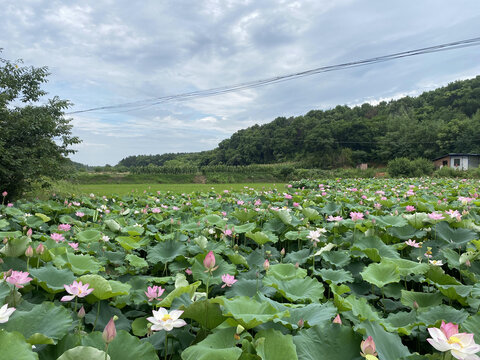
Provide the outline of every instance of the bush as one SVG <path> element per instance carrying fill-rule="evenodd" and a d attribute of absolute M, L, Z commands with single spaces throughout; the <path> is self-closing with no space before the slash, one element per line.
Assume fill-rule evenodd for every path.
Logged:
<path fill-rule="evenodd" d="M 419 177 L 433 174 L 434 168 L 433 164 L 430 160 L 423 158 L 418 158 L 411 160 L 405 157 L 401 157 L 392 160 L 388 162 L 387 168 L 388 174 L 392 177 Z"/>

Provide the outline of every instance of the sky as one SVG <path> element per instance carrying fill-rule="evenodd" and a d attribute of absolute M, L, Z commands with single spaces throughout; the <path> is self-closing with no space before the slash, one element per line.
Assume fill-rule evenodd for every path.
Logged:
<path fill-rule="evenodd" d="M 311 0 L 298 1 L 268 0 L 142 0 L 85 0 L 79 1 L 33 0 L 12 1 L 1 0 L 0 40 L 1 57 L 11 60 L 22 59 L 25 65 L 48 66 L 51 74 L 45 88 L 50 97 L 57 96 L 72 102 L 71 112 L 98 107 L 115 105 L 225 86 L 294 73 L 310 69 L 472 38 L 480 37 L 480 0 L 410 0 L 396 1 L 374 0 Z M 70 115 L 73 134 L 83 140 L 71 160 L 90 165 L 115 165 L 123 158 L 132 155 L 203 151 L 212 149 L 235 132 L 253 125 L 267 123 L 280 116 L 300 116 L 314 109 L 326 110 L 339 105 L 353 106 L 416 95 L 445 85 L 453 81 L 475 77 L 480 74 L 480 46 L 394 60 L 372 65 L 314 75 L 280 83 L 217 96 L 163 103 L 146 107 L 85 112 Z"/>

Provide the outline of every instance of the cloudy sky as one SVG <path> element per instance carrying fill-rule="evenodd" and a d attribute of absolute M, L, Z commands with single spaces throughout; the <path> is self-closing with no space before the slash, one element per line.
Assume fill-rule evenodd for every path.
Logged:
<path fill-rule="evenodd" d="M 396 1 L 374 0 L 260 0 L 142 0 L 85 0 L 81 1 L 29 0 L 16 1 L 0 0 L 2 19 L 0 23 L 0 45 L 2 57 L 10 60 L 23 59 L 26 65 L 48 66 L 51 73 L 46 89 L 50 96 L 57 95 L 74 103 L 73 111 L 138 101 L 252 81 L 352 61 L 476 37 L 480 37 L 480 0 L 412 0 Z M 115 164 L 128 155 L 199 151 L 213 149 L 223 139 L 242 128 L 271 121 L 278 116 L 297 116 L 314 109 L 328 109 L 340 104 L 354 105 L 421 93 L 447 84 L 454 80 L 470 78 L 480 74 L 480 46 L 418 56 L 367 66 L 316 75 L 268 86 L 222 95 L 134 108 L 87 112 L 72 115 L 73 132 L 83 140 L 72 160 L 91 165 Z"/>

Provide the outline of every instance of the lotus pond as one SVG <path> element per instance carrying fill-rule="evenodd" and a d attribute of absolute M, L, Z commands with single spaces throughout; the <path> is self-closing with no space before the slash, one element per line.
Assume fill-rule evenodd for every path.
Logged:
<path fill-rule="evenodd" d="M 213 191 L 186 193 L 160 192 L 114 196 L 97 195 L 63 198 L 54 196 L 48 201 L 20 201 L 0 204 L 1 271 L 0 286 L 0 359 L 39 360 L 105 359 L 262 360 L 433 359 L 476 359 L 480 341 L 480 201 L 478 180 L 412 179 L 390 180 L 384 179 L 320 181 L 303 180 L 273 190 Z"/>

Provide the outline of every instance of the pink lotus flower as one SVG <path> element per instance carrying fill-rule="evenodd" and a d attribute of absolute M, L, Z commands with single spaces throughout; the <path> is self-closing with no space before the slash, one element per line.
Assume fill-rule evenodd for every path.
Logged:
<path fill-rule="evenodd" d="M 177 310 L 173 310 L 169 313 L 165 308 L 161 307 L 158 311 L 152 310 L 153 317 L 148 317 L 147 320 L 152 323 L 151 330 L 153 331 L 157 331 L 161 330 L 170 331 L 174 328 L 178 328 L 186 325 L 185 321 L 179 318 L 183 313 L 183 311 Z"/>
<path fill-rule="evenodd" d="M 421 247 L 421 243 L 418 243 L 414 240 L 408 239 L 410 240 L 405 241 L 405 245 L 406 243 L 407 245 L 412 247 L 419 248 Z"/>
<path fill-rule="evenodd" d="M 62 297 L 60 301 L 64 302 L 65 301 L 70 301 L 76 297 L 82 298 L 90 294 L 94 290 L 93 288 L 89 288 L 89 284 L 87 282 L 86 284 L 82 284 L 82 282 L 72 281 L 74 282 L 70 285 L 64 285 L 65 290 L 72 295 L 64 296 Z"/>
<path fill-rule="evenodd" d="M 337 314 L 333 321 L 333 323 L 342 324 L 342 322 L 339 314 Z"/>
<path fill-rule="evenodd" d="M 327 218 L 327 221 L 332 222 L 339 222 L 343 220 L 343 217 L 339 216 L 335 216 L 335 217 L 331 215 Z"/>
<path fill-rule="evenodd" d="M 225 235 L 227 236 L 231 236 L 232 234 L 232 230 L 230 229 L 226 229 L 224 232 Z"/>
<path fill-rule="evenodd" d="M 78 211 L 74 214 L 78 217 L 83 217 L 85 214 L 82 212 Z"/>
<path fill-rule="evenodd" d="M 445 219 L 442 214 L 437 213 L 433 212 L 433 213 L 428 214 L 428 217 L 433 220 L 440 220 Z"/>
<path fill-rule="evenodd" d="M 427 341 L 437 350 L 442 352 L 451 351 L 451 355 L 457 359 L 464 360 L 471 360 L 480 359 L 476 354 L 476 353 L 480 351 L 480 345 L 476 344 L 474 340 L 474 334 L 464 333 L 458 333 L 458 325 L 451 323 L 446 324 L 443 320 L 440 329 L 436 328 L 428 328 L 428 332 L 432 338 L 427 338 Z"/>
<path fill-rule="evenodd" d="M 370 336 L 368 336 L 366 340 L 362 341 L 360 347 L 361 347 L 361 351 L 360 355 L 363 357 L 367 357 L 367 355 L 375 356 L 376 358 L 377 354 L 376 351 L 376 347 L 372 337 Z"/>
<path fill-rule="evenodd" d="M 223 275 L 222 276 L 222 280 L 224 283 L 224 285 L 222 285 L 222 289 L 223 288 L 227 286 L 230 287 L 237 281 L 234 277 L 233 275 L 225 274 Z"/>
<path fill-rule="evenodd" d="M 193 273 L 191 269 L 187 268 L 185 271 L 187 275 L 191 275 Z"/>
<path fill-rule="evenodd" d="M 5 304 L 0 308 L 0 323 L 6 323 L 9 319 L 9 318 L 16 309 L 13 307 L 8 308 L 8 306 L 9 305 Z"/>
<path fill-rule="evenodd" d="M 214 253 L 212 252 L 214 251 L 210 251 L 206 256 L 203 262 L 204 266 L 205 266 L 206 270 L 205 272 L 209 272 L 210 274 L 218 268 L 218 266 L 215 266 L 215 262 L 216 262 Z"/>
<path fill-rule="evenodd" d="M 7 191 L 3 191 L 2 194 L 3 197 L 5 197 L 9 194 L 8 193 Z"/>
<path fill-rule="evenodd" d="M 164 292 L 166 290 L 156 285 L 152 287 L 148 287 L 146 292 L 145 293 L 148 298 L 149 303 L 150 302 L 154 300 L 160 301 L 161 300 L 161 296 Z"/>
<path fill-rule="evenodd" d="M 72 247 L 73 250 L 78 250 L 78 248 L 79 244 L 77 243 L 69 242 L 68 245 Z"/>
<path fill-rule="evenodd" d="M 350 212 L 350 216 L 353 221 L 362 220 L 364 218 L 364 214 L 360 212 Z"/>
<path fill-rule="evenodd" d="M 8 283 L 13 284 L 15 287 L 20 288 L 24 288 L 23 284 L 26 284 L 30 282 L 34 278 L 29 277 L 29 273 L 28 272 L 16 271 L 11 271 L 11 273 L 9 276 L 5 276 L 8 274 L 4 274 L 4 278 Z"/>
<path fill-rule="evenodd" d="M 69 224 L 59 224 L 58 226 L 58 230 L 63 231 L 69 231 L 71 229 L 71 225 Z"/>
<path fill-rule="evenodd" d="M 50 235 L 50 238 L 54 240 L 55 240 L 56 243 L 63 242 L 65 239 L 63 235 L 58 233 L 54 233 Z"/>
<path fill-rule="evenodd" d="M 416 210 L 414 206 L 408 205 L 406 207 L 406 211 L 409 212 L 414 212 Z"/>

